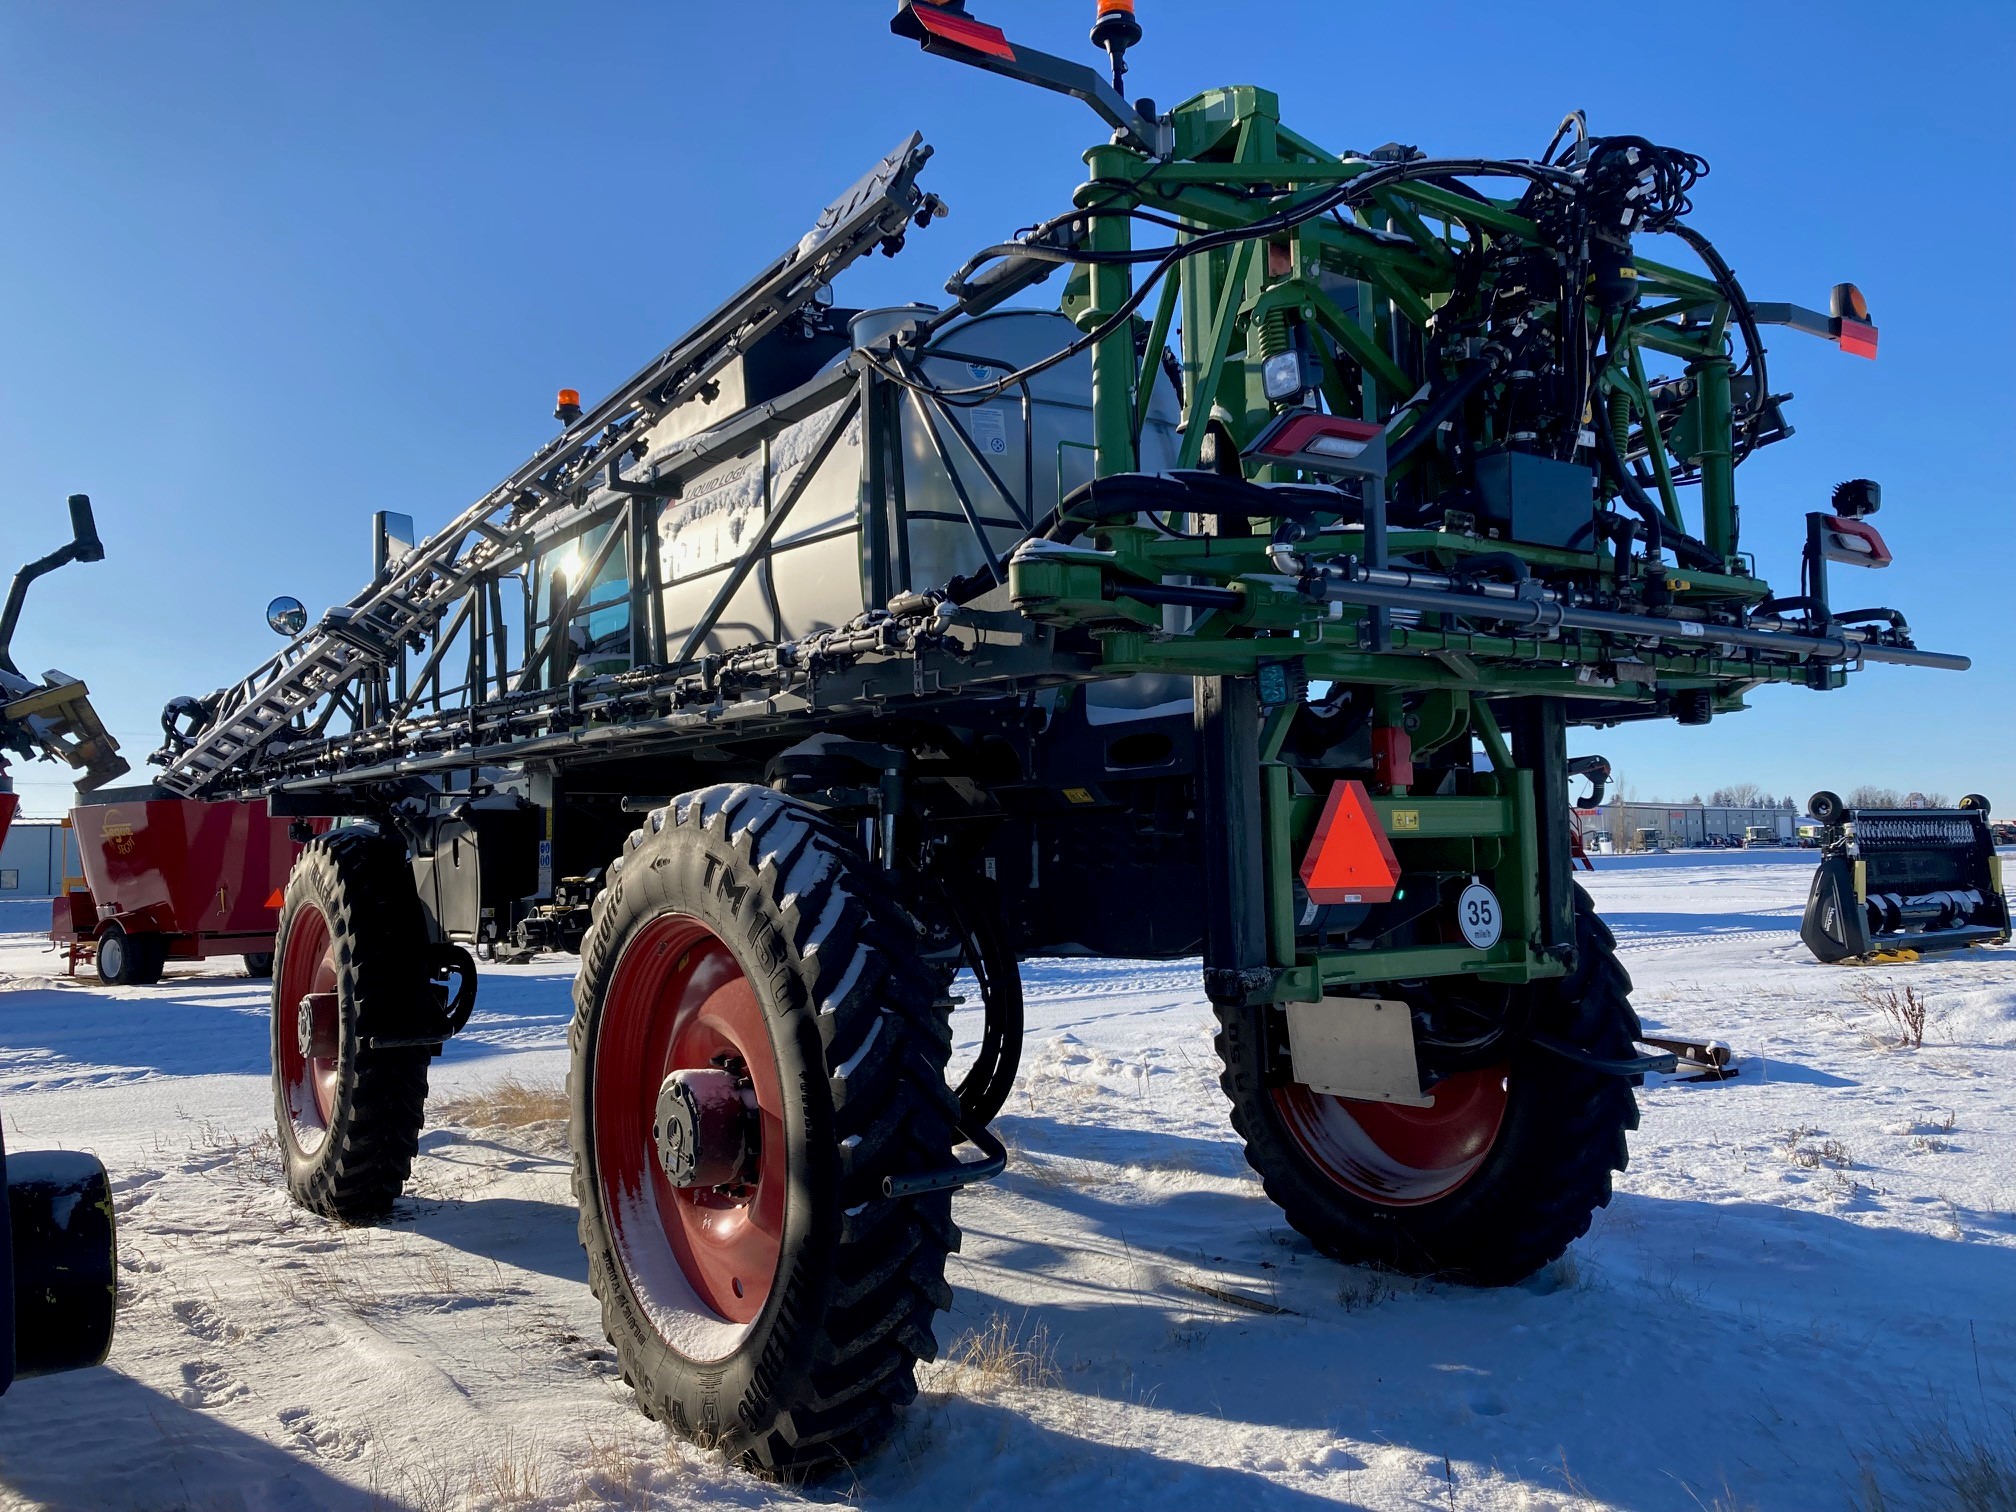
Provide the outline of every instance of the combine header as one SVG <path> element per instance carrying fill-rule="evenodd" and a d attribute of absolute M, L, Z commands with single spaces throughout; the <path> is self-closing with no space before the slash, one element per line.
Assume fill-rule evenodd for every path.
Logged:
<path fill-rule="evenodd" d="M 1824 828 L 1821 863 L 1815 874 L 1801 928 L 1802 939 L 1822 963 L 1833 964 L 1907 952 L 1916 953 L 2009 942 L 2011 922 L 1985 796 L 1968 794 L 1955 809 L 1848 809 L 1836 794 L 1822 790 L 1810 799 L 1808 811 Z"/>
<path fill-rule="evenodd" d="M 833 282 L 868 251 L 896 251 L 946 210 L 919 182 L 931 150 L 907 139 L 746 286 L 597 405 L 562 392 L 561 434 L 436 534 L 415 543 L 386 519 L 372 584 L 312 623 L 280 604 L 288 645 L 238 685 L 171 705 L 160 791 L 348 821 L 307 845 L 285 892 L 272 1005 L 276 1109 L 288 1183 L 303 1204 L 349 1221 L 384 1214 L 409 1173 L 433 1054 L 474 1006 L 469 951 L 581 940 L 570 1092 L 580 1224 L 609 1335 L 646 1411 L 757 1466 L 795 1475 L 854 1461 L 886 1436 L 946 1304 L 952 1190 L 1002 1169 L 989 1121 L 1011 1093 L 1023 1030 L 1017 960 L 1055 953 L 1202 958 L 1233 1127 L 1285 1216 L 1328 1255 L 1490 1285 L 1523 1278 L 1583 1233 L 1625 1159 L 1637 1078 L 1674 1060 L 1643 1052 L 1613 938 L 1571 879 L 1568 725 L 1721 718 L 1770 685 L 1832 690 L 1866 662 L 1965 668 L 1915 645 L 1900 614 L 1830 608 L 1829 567 L 1886 562 L 1865 481 L 1812 512 L 1800 594 L 1776 594 L 1740 547 L 1736 474 L 1789 431 L 1766 368 L 1765 328 L 1787 325 L 1873 356 L 1877 333 L 1855 288 L 1838 285 L 1828 313 L 1752 300 L 1689 213 L 1705 164 L 1687 151 L 1565 119 L 1537 158 L 1437 157 L 1398 143 L 1336 152 L 1293 130 L 1266 89 L 1212 88 L 1166 111 L 1117 87 L 1139 30 L 1124 0 L 1102 0 L 1103 73 L 1023 46 L 956 5 L 903 4 L 893 29 L 937 54 L 1087 101 L 1108 129 L 1069 208 L 964 262 L 938 305 L 844 309 Z"/>

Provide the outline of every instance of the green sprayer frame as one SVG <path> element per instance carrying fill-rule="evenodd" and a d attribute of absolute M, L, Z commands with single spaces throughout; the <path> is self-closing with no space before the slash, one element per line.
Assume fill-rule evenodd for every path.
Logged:
<path fill-rule="evenodd" d="M 972 259 L 948 285 L 952 302 L 852 351 L 789 392 L 724 418 L 643 461 L 648 428 L 707 389 L 724 365 L 812 309 L 847 264 L 944 211 L 914 183 L 930 151 L 914 136 L 825 214 L 811 235 L 473 506 L 236 687 L 173 707 L 160 787 L 188 797 L 264 793 L 302 813 L 408 814 L 430 792 L 507 768 L 550 782 L 584 767 L 702 777 L 678 762 L 732 745 L 754 762 L 813 731 L 1147 672 L 1196 678 L 1196 803 L 1209 890 L 1205 980 L 1220 1002 L 1310 1000 L 1351 985 L 1460 974 L 1511 985 L 1563 974 L 1574 956 L 1565 727 L 1671 716 L 1694 724 L 1735 710 L 1762 683 L 1832 689 L 1867 660 L 1961 669 L 1967 659 L 1918 650 L 1900 614 L 1830 609 L 1825 566 L 1852 556 L 1875 486 L 1810 515 L 1803 591 L 1780 599 L 1741 550 L 1735 472 L 1746 454 L 1789 433 L 1765 376 L 1760 326 L 1789 325 L 1873 354 L 1875 329 L 1851 286 L 1838 286 L 1834 314 L 1751 302 L 1683 213 L 1700 160 L 1635 138 L 1595 138 L 1571 115 L 1541 160 L 1430 159 L 1408 147 L 1332 154 L 1283 124 L 1276 95 L 1253 86 L 1212 89 L 1159 116 L 1084 67 L 1018 46 L 955 7 L 905 0 L 893 26 L 935 52 L 1085 99 L 1114 127 L 1068 212 Z M 665 625 L 655 522 L 687 482 L 839 403 L 821 448 L 853 417 L 866 428 L 859 508 L 869 615 L 800 641 L 706 653 L 702 643 L 797 496 L 786 489 L 698 625 Z M 962 493 L 986 571 L 939 586 L 902 582 L 887 543 L 902 469 L 892 418 L 906 402 L 957 438 L 953 410 L 1017 391 L 1033 372 L 1090 348 L 1094 481 L 1057 501 L 1025 500 L 1030 534 L 1001 560 Z M 1503 936 L 1480 948 L 1413 926 L 1333 939 L 1317 928 L 1297 875 L 1332 780 L 1361 779 L 1405 875 L 1487 879 L 1502 900 Z M 1082 335 L 1049 361 L 953 390 L 927 379 L 920 354 L 951 323 L 989 310 L 1070 265 L 1061 303 Z M 1384 764 L 1284 755 L 1310 686 L 1327 684 L 1366 699 Z M 607 562 L 624 563 L 631 643 L 624 669 L 568 669 L 565 635 Z M 1484 464 L 1543 474 L 1566 535 L 1491 513 L 1475 482 Z M 1391 464 L 1331 470 L 1310 454 L 1268 450 L 1287 421 L 1347 422 Z M 1176 381 L 1183 411 L 1176 468 L 1143 474 L 1139 448 L 1156 385 Z M 1636 255 L 1634 234 L 1667 231 L 1701 256 L 1701 274 Z M 570 549 L 591 560 L 564 586 L 547 567 Z M 1647 356 L 1682 367 L 1655 380 Z"/>

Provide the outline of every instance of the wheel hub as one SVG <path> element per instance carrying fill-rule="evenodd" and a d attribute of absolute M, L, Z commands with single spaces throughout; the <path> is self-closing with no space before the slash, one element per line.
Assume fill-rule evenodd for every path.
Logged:
<path fill-rule="evenodd" d="M 335 992 L 305 994 L 298 1002 L 296 1012 L 296 1043 L 302 1056 L 309 1059 L 334 1060 L 337 1055 L 338 998 Z"/>
<path fill-rule="evenodd" d="M 674 1070 L 661 1084 L 656 1101 L 652 1130 L 657 1161 L 672 1186 L 682 1189 L 727 1187 L 742 1184 L 753 1167 L 758 1126 L 753 1097 L 740 1079 L 725 1067 Z"/>

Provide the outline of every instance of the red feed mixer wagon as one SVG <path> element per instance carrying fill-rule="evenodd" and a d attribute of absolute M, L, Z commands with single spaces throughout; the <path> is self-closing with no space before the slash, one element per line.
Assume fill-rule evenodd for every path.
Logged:
<path fill-rule="evenodd" d="M 93 957 L 101 980 L 120 985 L 158 982 L 167 963 L 241 954 L 252 976 L 270 975 L 277 915 L 287 878 L 302 843 L 289 835 L 294 820 L 270 817 L 264 800 L 202 802 L 165 795 L 148 786 L 96 792 L 70 812 L 85 886 L 68 888 L 53 906 L 52 938 L 67 951 L 73 968 L 78 959 Z M 302 838 L 324 824 L 311 821 Z"/>

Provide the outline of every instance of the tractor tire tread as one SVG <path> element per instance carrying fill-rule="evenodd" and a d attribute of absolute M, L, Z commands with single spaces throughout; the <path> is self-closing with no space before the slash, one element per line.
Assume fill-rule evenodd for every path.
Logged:
<path fill-rule="evenodd" d="M 811 1268 L 786 1256 L 766 1334 L 738 1401 L 724 1389 L 719 1422 L 693 1422 L 670 1380 L 656 1379 L 652 1366 L 669 1355 L 634 1348 L 617 1301 L 625 1281 L 601 1260 L 607 1244 L 594 1209 L 594 1173 L 577 1100 L 574 1181 L 594 1292 L 602 1302 L 606 1332 L 645 1412 L 763 1474 L 794 1480 L 831 1472 L 869 1453 L 893 1431 L 898 1410 L 915 1396 L 915 1365 L 936 1356 L 933 1320 L 952 1300 L 944 1279 L 945 1258 L 959 1244 L 947 1192 L 891 1202 L 880 1195 L 884 1177 L 943 1166 L 956 1142 L 957 1101 L 944 1079 L 946 1048 L 908 917 L 885 880 L 851 851 L 848 838 L 806 806 L 764 787 L 726 783 L 679 796 L 633 831 L 592 910 L 569 1036 L 577 1075 L 586 1062 L 598 984 L 607 978 L 633 921 L 626 874 L 661 862 L 674 840 L 726 849 L 779 923 L 802 1011 L 812 1014 L 830 1104 L 832 1136 L 847 1156 L 831 1162 L 836 1180 L 822 1265 Z"/>
<path fill-rule="evenodd" d="M 288 886 L 291 895 L 298 886 L 315 886 L 325 903 L 339 974 L 348 973 L 354 1022 L 345 1029 L 358 1043 L 340 1067 L 335 1124 L 311 1158 L 286 1161 L 289 1192 L 302 1207 L 346 1223 L 366 1223 L 389 1213 L 411 1172 L 424 1119 L 430 1056 L 425 1049 L 368 1050 L 363 1042 L 376 1032 L 399 1033 L 408 1028 L 427 980 L 425 926 L 402 846 L 370 830 L 352 828 L 330 831 L 305 846 Z M 274 977 L 275 1015 L 280 1015 L 280 980 Z"/>

